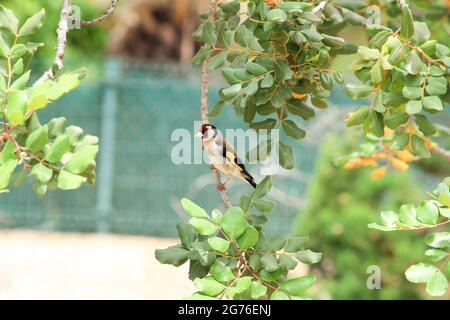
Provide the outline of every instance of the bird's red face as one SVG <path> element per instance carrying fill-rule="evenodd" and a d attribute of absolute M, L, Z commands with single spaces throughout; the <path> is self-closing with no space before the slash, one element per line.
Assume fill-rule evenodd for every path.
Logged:
<path fill-rule="evenodd" d="M 217 133 L 217 128 L 212 125 L 208 124 L 203 124 L 199 129 L 198 133 L 195 136 L 199 138 L 205 139 L 214 137 Z"/>

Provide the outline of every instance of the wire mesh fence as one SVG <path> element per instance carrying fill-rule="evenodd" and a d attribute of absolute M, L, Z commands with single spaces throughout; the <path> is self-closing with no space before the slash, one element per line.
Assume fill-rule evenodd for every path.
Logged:
<path fill-rule="evenodd" d="M 68 192 L 50 191 L 42 201 L 33 194 L 30 184 L 0 197 L 0 228 L 32 228 L 50 230 L 89 232 L 105 232 L 162 236 L 174 236 L 176 232 L 175 225 L 180 219 L 187 219 L 179 204 L 179 199 L 186 196 L 209 210 L 222 206 L 207 164 L 177 165 L 171 161 L 171 150 L 175 143 L 170 139 L 173 129 L 184 128 L 194 132 L 193 122 L 199 120 L 199 71 L 190 67 L 170 64 L 158 65 L 146 62 L 133 62 L 110 60 L 105 64 L 104 77 L 98 81 L 89 81 L 44 111 L 41 118 L 43 122 L 57 115 L 67 117 L 67 123 L 82 127 L 86 133 L 98 135 L 100 139 L 100 153 L 97 164 L 98 172 L 96 186 Z M 333 106 L 324 112 L 319 109 L 317 118 L 308 125 L 309 137 L 295 146 L 297 169 L 274 176 L 274 189 L 270 192 L 279 204 L 268 225 L 268 233 L 288 233 L 294 217 L 304 205 L 307 183 L 313 172 L 321 133 L 341 123 L 347 108 L 340 108 L 335 105 L 344 105 L 348 107 L 350 103 L 340 90 L 335 90 L 331 99 Z M 214 122 L 218 128 L 246 128 L 245 124 L 236 118 L 232 108 L 225 108 L 223 112 Z M 239 195 L 251 192 L 251 187 L 243 183 L 234 182 L 229 189 L 234 204 L 239 202 Z M 218 100 L 217 91 L 221 84 L 213 79 L 210 94 L 211 106 Z"/>

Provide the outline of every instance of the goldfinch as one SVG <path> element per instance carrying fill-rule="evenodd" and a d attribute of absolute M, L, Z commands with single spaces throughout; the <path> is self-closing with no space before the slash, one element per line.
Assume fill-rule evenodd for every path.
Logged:
<path fill-rule="evenodd" d="M 203 146 L 206 151 L 211 164 L 218 170 L 227 175 L 227 178 L 220 188 L 224 188 L 230 181 L 233 176 L 246 181 L 256 188 L 257 185 L 250 173 L 246 169 L 242 161 L 238 158 L 234 149 L 224 138 L 217 128 L 210 124 L 203 124 L 196 135 L 196 137 L 201 138 Z"/>

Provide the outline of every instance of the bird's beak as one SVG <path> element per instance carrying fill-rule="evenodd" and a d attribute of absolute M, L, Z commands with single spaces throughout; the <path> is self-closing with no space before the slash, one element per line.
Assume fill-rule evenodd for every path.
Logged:
<path fill-rule="evenodd" d="M 194 136 L 197 138 L 202 138 L 203 136 L 204 135 L 200 132 L 199 132 Z"/>

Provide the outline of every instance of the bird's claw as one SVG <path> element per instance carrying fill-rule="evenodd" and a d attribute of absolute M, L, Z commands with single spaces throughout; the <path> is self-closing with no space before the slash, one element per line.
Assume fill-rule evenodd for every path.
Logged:
<path fill-rule="evenodd" d="M 225 183 L 218 183 L 216 187 L 217 187 L 217 190 L 222 191 L 224 191 L 226 186 Z"/>

